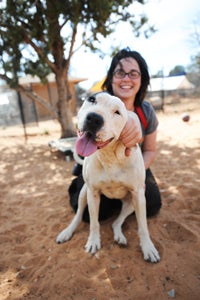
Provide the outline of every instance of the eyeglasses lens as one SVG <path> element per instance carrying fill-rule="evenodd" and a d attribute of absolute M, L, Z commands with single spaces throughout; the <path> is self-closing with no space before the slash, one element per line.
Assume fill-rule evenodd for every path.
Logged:
<path fill-rule="evenodd" d="M 124 72 L 126 71 L 120 70 L 116 70 L 114 73 L 114 75 L 116 78 L 123 79 L 127 74 L 129 78 L 132 79 L 137 79 L 140 75 L 140 73 L 138 71 L 134 70 L 133 70 L 128 73 Z"/>

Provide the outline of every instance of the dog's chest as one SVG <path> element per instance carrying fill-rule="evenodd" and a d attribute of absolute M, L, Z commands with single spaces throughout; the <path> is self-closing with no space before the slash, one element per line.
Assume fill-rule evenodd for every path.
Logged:
<path fill-rule="evenodd" d="M 139 187 L 144 185 L 144 164 L 142 158 L 138 151 L 133 151 L 130 157 L 119 158 L 110 151 L 109 153 L 103 151 L 86 158 L 84 162 L 84 166 L 83 171 L 84 179 L 88 187 L 101 193 L 105 195 L 109 198 L 114 198 L 121 199 L 125 197 L 127 193 L 134 190 L 136 191 Z"/>
<path fill-rule="evenodd" d="M 102 182 L 101 185 L 100 189 L 100 193 L 103 194 L 109 198 L 121 199 L 125 197 L 127 194 L 129 190 L 125 185 L 119 182 L 111 181 L 109 182 Z"/>
<path fill-rule="evenodd" d="M 130 187 L 129 182 L 128 184 L 127 174 L 125 170 L 124 169 L 116 168 L 108 168 L 108 165 L 106 169 L 106 170 L 99 172 L 96 178 L 96 180 L 93 178 L 94 181 L 93 184 L 100 192 L 100 193 L 105 195 L 109 198 L 120 198 L 120 199 L 126 196 L 126 194 L 134 187 Z"/>

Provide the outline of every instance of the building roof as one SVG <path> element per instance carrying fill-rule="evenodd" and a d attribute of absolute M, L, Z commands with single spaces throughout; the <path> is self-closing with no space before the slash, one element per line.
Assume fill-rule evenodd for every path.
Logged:
<path fill-rule="evenodd" d="M 27 84 L 31 84 L 32 82 L 32 84 L 41 83 L 41 81 L 39 77 L 35 76 L 27 75 L 27 76 L 19 78 L 19 83 L 23 85 Z M 79 78 L 69 77 L 69 82 L 76 84 L 83 81 L 87 80 L 87 78 Z M 54 73 L 50 73 L 47 77 L 48 82 L 55 82 L 55 75 Z"/>
<path fill-rule="evenodd" d="M 185 75 L 180 75 L 182 76 L 175 76 L 159 78 L 151 78 L 150 80 L 150 84 L 149 91 L 153 91 L 151 92 L 164 90 L 166 91 L 170 91 L 182 89 L 193 89 L 194 87 L 194 85 L 187 79 Z M 91 87 L 90 92 L 98 92 L 102 91 L 101 87 L 105 79 L 105 76 L 103 79 L 96 83 Z"/>
<path fill-rule="evenodd" d="M 93 93 L 102 91 L 102 88 L 101 87 L 104 82 L 106 77 L 103 78 L 103 79 L 98 82 L 97 82 L 91 87 L 90 92 Z"/>
<path fill-rule="evenodd" d="M 160 90 L 168 91 L 188 89 L 193 89 L 194 87 L 194 85 L 187 79 L 185 75 L 180 75 L 182 76 L 175 76 L 159 78 L 151 78 L 150 83 L 149 91 L 153 91 L 151 92 L 158 91 L 162 91 Z"/>

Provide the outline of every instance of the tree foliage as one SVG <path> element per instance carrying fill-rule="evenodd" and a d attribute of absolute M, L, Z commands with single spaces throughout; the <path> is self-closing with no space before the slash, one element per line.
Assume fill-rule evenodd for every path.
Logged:
<path fill-rule="evenodd" d="M 169 73 L 169 76 L 176 76 L 185 75 L 186 74 L 185 69 L 185 67 L 181 65 L 179 65 L 175 66 Z"/>
<path fill-rule="evenodd" d="M 194 73 L 198 74 L 200 77 L 200 15 L 199 13 L 196 17 L 196 19 L 194 22 L 193 27 L 193 31 L 190 38 L 193 45 L 194 52 L 196 49 L 196 54 L 193 54 L 191 58 L 191 63 L 188 67 L 188 71 Z"/>
<path fill-rule="evenodd" d="M 188 67 L 188 71 L 194 73 L 198 74 L 200 77 L 200 53 L 196 54 L 196 55 L 191 57 L 191 63 Z"/>
<path fill-rule="evenodd" d="M 191 62 L 189 66 L 187 68 L 188 75 L 187 76 L 190 81 L 195 85 L 196 89 L 196 91 L 198 94 L 199 96 L 200 90 L 200 53 L 197 54 L 191 57 Z"/>
<path fill-rule="evenodd" d="M 1 2 L 0 13 L 0 66 L 2 70 L 0 77 L 7 81 L 10 86 L 22 91 L 22 87 L 19 84 L 19 75 L 24 74 L 36 75 L 44 82 L 47 75 L 52 72 L 54 73 L 58 92 L 58 98 L 57 107 L 48 108 L 56 115 L 61 126 L 61 137 L 71 136 L 74 132 L 72 121 L 72 113 L 70 109 L 70 96 L 68 88 L 68 79 L 70 63 L 73 54 L 82 46 L 87 47 L 94 51 L 98 50 L 99 45 L 98 43 L 102 37 L 106 37 L 113 32 L 117 23 L 122 22 L 129 22 L 133 27 L 133 31 L 136 36 L 140 33 L 142 28 L 144 28 L 144 34 L 148 37 L 149 33 L 153 32 L 155 28 L 148 26 L 147 28 L 148 21 L 145 15 L 138 16 L 130 13 L 129 8 L 133 2 L 137 2 L 141 4 L 145 4 L 145 0 L 117 0 L 113 1 L 105 0 L 34 0 L 9 0 Z M 80 32 L 82 33 L 80 45 L 76 49 L 76 37 Z M 32 93 L 27 90 L 26 93 Z"/>

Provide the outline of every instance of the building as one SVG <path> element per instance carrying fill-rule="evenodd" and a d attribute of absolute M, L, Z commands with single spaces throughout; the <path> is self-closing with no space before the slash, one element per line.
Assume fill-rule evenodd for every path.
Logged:
<path fill-rule="evenodd" d="M 48 119 L 52 117 L 50 112 L 46 108 L 39 104 L 35 101 L 30 100 L 30 98 L 23 93 L 18 94 L 15 90 L 11 90 L 6 84 L 0 86 L 0 118 L 1 116 L 0 125 L 3 126 L 19 124 L 22 122 L 22 112 L 23 114 L 25 123 L 36 122 L 39 120 L 43 120 Z M 28 88 L 39 96 L 43 99 L 51 104 L 55 107 L 58 100 L 57 87 L 56 88 L 55 75 L 51 73 L 47 78 L 47 83 L 43 84 L 38 77 L 29 75 L 25 77 L 19 78 L 19 83 L 24 87 Z M 69 78 L 69 87 L 72 113 L 76 114 L 76 102 L 77 102 L 75 90 L 75 85 L 85 80 L 87 80 L 83 78 Z"/>
<path fill-rule="evenodd" d="M 151 78 L 147 97 L 155 109 L 164 109 L 164 107 L 165 97 L 170 96 L 182 96 L 190 95 L 194 90 L 195 86 L 189 81 L 185 75 L 180 75 L 182 76 L 175 76 L 156 78 Z"/>
<path fill-rule="evenodd" d="M 182 76 L 174 76 L 158 78 L 151 78 L 150 82 L 149 93 L 150 96 L 159 96 L 161 91 L 164 91 L 166 97 L 167 96 L 173 94 L 174 94 L 182 96 L 190 94 L 193 90 L 194 89 L 194 85 L 190 82 L 189 81 L 185 75 L 180 75 Z"/>
<path fill-rule="evenodd" d="M 156 109 L 163 109 L 164 107 L 164 99 L 166 96 L 173 95 L 184 96 L 188 95 L 192 93 L 195 87 L 187 78 L 184 74 L 180 76 L 176 76 L 157 78 L 151 78 L 147 96 L 147 100 L 149 100 Z M 102 91 L 101 87 L 105 79 L 105 76 L 102 80 L 96 83 L 91 87 L 90 92 L 93 93 Z"/>

